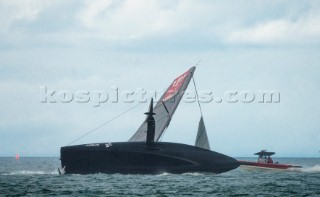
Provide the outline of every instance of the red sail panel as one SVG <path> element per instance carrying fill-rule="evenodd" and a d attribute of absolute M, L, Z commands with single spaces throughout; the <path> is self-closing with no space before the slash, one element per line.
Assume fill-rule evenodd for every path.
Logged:
<path fill-rule="evenodd" d="M 179 92 L 179 90 L 185 81 L 187 76 L 189 75 L 190 71 L 189 69 L 188 71 L 176 78 L 165 93 L 162 101 L 166 101 L 173 97 L 174 96 Z"/>

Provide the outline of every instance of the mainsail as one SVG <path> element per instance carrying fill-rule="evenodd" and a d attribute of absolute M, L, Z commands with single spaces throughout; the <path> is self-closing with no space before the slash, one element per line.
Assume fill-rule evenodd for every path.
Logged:
<path fill-rule="evenodd" d="M 168 126 L 175 111 L 178 106 L 191 79 L 195 70 L 195 67 L 193 67 L 175 79 L 166 91 L 153 109 L 154 114 L 155 113 L 154 117 L 156 125 L 155 133 L 155 137 L 154 141 L 157 142 L 160 138 L 165 130 Z M 146 141 L 147 124 L 145 120 L 136 132 L 128 141 Z"/>
<path fill-rule="evenodd" d="M 199 123 L 198 130 L 198 131 L 196 139 L 195 146 L 206 149 L 210 150 L 210 147 L 207 135 L 206 130 L 203 119 L 202 115 Z"/>

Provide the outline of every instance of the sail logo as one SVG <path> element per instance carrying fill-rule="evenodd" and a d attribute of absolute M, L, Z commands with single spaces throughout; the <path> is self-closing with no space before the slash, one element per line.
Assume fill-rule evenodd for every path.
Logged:
<path fill-rule="evenodd" d="M 185 81 L 187 76 L 189 75 L 189 71 L 186 72 L 174 80 L 174 81 L 168 89 L 164 96 L 163 100 L 161 101 L 165 101 L 164 102 L 170 99 L 178 93 L 180 88 L 181 88 L 182 84 L 184 84 Z"/>

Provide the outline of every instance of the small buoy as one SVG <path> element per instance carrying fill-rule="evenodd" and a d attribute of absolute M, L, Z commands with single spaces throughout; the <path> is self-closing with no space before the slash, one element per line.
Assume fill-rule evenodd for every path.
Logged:
<path fill-rule="evenodd" d="M 18 160 L 20 158 L 19 154 L 16 154 L 15 159 Z"/>

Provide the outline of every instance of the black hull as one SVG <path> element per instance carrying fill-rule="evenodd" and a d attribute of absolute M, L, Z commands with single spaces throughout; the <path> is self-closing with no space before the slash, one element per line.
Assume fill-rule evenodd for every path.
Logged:
<path fill-rule="evenodd" d="M 61 165 L 64 169 L 66 174 L 86 174 L 101 173 L 142 174 L 157 174 L 165 172 L 172 173 L 201 172 L 222 173 L 237 168 L 239 165 L 238 161 L 232 158 L 222 154 L 193 146 L 183 144 L 158 142 L 148 145 L 144 142 L 118 142 L 116 143 L 101 143 L 62 147 L 61 150 Z"/>

